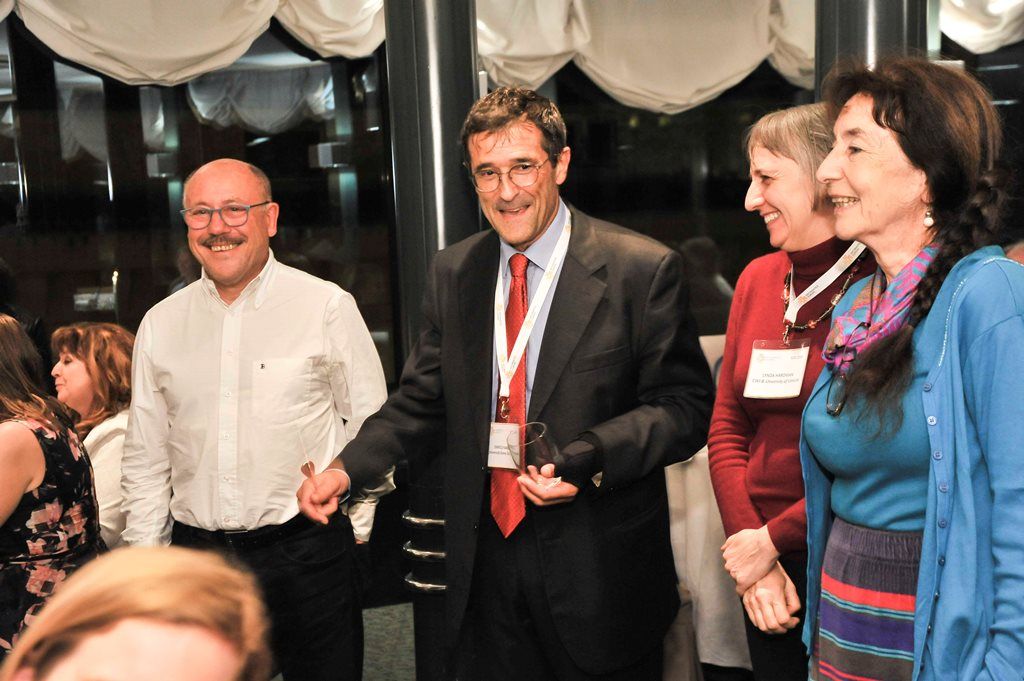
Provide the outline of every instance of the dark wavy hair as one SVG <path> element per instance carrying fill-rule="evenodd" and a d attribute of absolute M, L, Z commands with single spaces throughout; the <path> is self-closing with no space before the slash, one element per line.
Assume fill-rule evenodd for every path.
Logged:
<path fill-rule="evenodd" d="M 460 136 L 465 164 L 469 164 L 468 142 L 472 135 L 480 133 L 494 133 L 520 122 L 534 124 L 542 132 L 542 147 L 553 165 L 566 145 L 567 135 L 565 123 L 557 106 L 549 99 L 527 88 L 512 86 L 497 88 L 473 104 L 463 124 Z"/>
<path fill-rule="evenodd" d="M 999 215 L 1006 198 L 1007 173 L 998 165 L 1002 136 L 1000 120 L 983 85 L 958 67 L 933 63 L 918 57 L 892 57 L 881 60 L 872 70 L 860 63 L 839 63 L 825 79 L 824 94 L 833 122 L 850 98 L 859 94 L 871 97 L 874 122 L 892 132 L 910 164 L 924 172 L 933 202 L 933 240 L 939 251 L 918 286 L 906 324 L 899 332 L 877 343 L 855 360 L 845 391 L 848 401 L 863 400 L 867 413 L 877 414 L 881 430 L 889 426 L 898 429 L 902 422 L 901 400 L 911 381 L 913 372 L 913 331 L 931 309 L 943 281 L 957 261 L 977 249 L 999 241 Z"/>
<path fill-rule="evenodd" d="M 0 421 L 15 419 L 30 419 L 43 422 L 55 430 L 62 430 L 72 427 L 73 422 L 72 413 L 62 404 L 47 394 L 43 387 L 43 372 L 42 361 L 37 350 L 20 324 L 12 317 L 0 313 Z"/>

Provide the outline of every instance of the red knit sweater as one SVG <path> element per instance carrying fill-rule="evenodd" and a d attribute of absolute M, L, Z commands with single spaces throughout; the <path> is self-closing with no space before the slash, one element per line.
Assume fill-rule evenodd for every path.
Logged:
<path fill-rule="evenodd" d="M 766 524 L 774 545 L 782 555 L 806 551 L 806 514 L 798 445 L 802 410 L 823 367 L 821 352 L 830 325 L 828 317 L 815 328 L 791 334 L 793 339 L 810 338 L 811 346 L 800 395 L 790 399 L 748 399 L 743 394 L 754 340 L 782 340 L 784 310 L 782 296 L 785 276 L 793 265 L 795 293 L 803 291 L 837 261 L 850 244 L 834 239 L 796 253 L 776 252 L 753 260 L 739 276 L 731 308 L 716 401 L 710 427 L 709 452 L 711 478 L 727 537 L 743 529 L 756 529 Z M 820 316 L 846 281 L 848 272 L 844 272 L 830 287 L 799 309 L 797 325 Z M 862 260 L 854 280 L 870 275 L 876 267 L 868 252 Z"/>

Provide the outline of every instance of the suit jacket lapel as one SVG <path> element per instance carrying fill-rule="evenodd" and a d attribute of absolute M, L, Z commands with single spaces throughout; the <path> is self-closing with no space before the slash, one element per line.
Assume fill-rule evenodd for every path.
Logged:
<path fill-rule="evenodd" d="M 498 270 L 499 248 L 496 235 L 493 232 L 467 253 L 465 266 L 459 276 L 458 295 L 462 326 L 463 355 L 467 389 L 471 392 L 469 403 L 472 405 L 471 422 L 476 433 L 481 454 L 486 461 L 489 435 L 489 425 L 494 416 L 489 413 L 491 403 L 493 347 L 493 293 Z"/>
<path fill-rule="evenodd" d="M 567 257 L 564 261 L 547 319 L 527 417 L 531 421 L 536 420 L 545 406 L 604 294 L 606 286 L 604 281 L 593 275 L 606 264 L 595 234 L 586 216 L 572 208 L 572 230 Z"/>

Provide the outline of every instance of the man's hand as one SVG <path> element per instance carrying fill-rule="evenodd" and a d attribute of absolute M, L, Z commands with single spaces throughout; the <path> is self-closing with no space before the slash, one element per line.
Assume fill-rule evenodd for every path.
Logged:
<path fill-rule="evenodd" d="M 742 595 L 757 581 L 766 576 L 775 564 L 780 554 L 776 549 L 768 533 L 766 525 L 756 530 L 746 529 L 738 532 L 728 538 L 721 548 L 726 569 L 737 584 L 736 592 Z"/>
<path fill-rule="evenodd" d="M 762 632 L 780 634 L 795 628 L 799 623 L 799 618 L 793 616 L 801 607 L 795 586 L 779 563 L 773 569 L 743 594 L 742 600 L 749 618 Z"/>
<path fill-rule="evenodd" d="M 534 504 L 538 506 L 548 506 L 571 502 L 579 491 L 576 486 L 555 477 L 555 464 L 546 464 L 538 471 L 536 466 L 528 465 L 526 474 L 520 475 L 518 481 L 521 489 L 525 497 Z"/>
<path fill-rule="evenodd" d="M 305 479 L 296 494 L 301 512 L 315 522 L 326 525 L 330 517 L 338 510 L 339 500 L 348 490 L 350 482 L 349 476 L 343 470 L 335 468 L 328 468 L 322 472 Z"/>

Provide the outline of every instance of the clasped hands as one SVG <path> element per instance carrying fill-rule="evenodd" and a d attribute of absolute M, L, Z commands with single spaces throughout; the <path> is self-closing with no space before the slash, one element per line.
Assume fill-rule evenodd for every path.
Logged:
<path fill-rule="evenodd" d="M 337 512 L 340 498 L 348 491 L 349 477 L 338 468 L 328 468 L 320 473 L 307 477 L 300 486 L 296 494 L 300 511 L 310 519 L 321 524 L 327 524 L 330 516 Z M 578 487 L 567 482 L 556 479 L 554 464 L 546 464 L 539 469 L 532 465 L 527 466 L 527 471 L 518 477 L 518 482 L 525 497 L 537 506 L 549 506 L 572 501 L 578 492 Z"/>
<path fill-rule="evenodd" d="M 779 555 L 765 525 L 758 529 L 741 530 L 728 538 L 721 548 L 726 569 L 736 583 L 736 590 L 741 596 L 748 617 L 760 630 L 770 633 L 784 633 L 799 624 L 799 618 L 793 616 L 801 607 L 795 586 L 778 561 Z"/>

